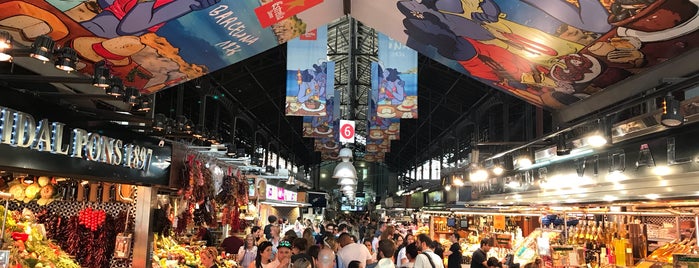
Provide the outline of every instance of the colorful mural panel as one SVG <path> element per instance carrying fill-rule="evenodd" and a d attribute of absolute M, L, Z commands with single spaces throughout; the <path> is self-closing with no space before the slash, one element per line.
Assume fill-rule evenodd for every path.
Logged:
<path fill-rule="evenodd" d="M 397 118 L 414 119 L 418 117 L 417 110 L 417 52 L 414 50 L 392 39 L 384 34 L 378 33 L 378 54 L 379 64 L 375 69 L 372 64 L 372 88 L 377 87 L 375 99 L 378 106 L 377 111 L 379 116 L 386 118 Z"/>
<path fill-rule="evenodd" d="M 326 100 L 329 90 L 333 90 L 334 86 L 334 62 L 327 62 L 327 27 L 323 26 L 315 30 L 311 31 L 309 35 L 303 35 L 303 38 L 296 38 L 290 41 L 287 45 L 287 71 L 286 75 L 287 79 L 286 100 L 286 116 L 327 116 L 327 105 Z"/>
<path fill-rule="evenodd" d="M 325 24 L 342 15 L 342 4 L 335 1 L 303 0 L 291 1 L 296 11 L 305 11 L 276 22 L 267 27 L 262 27 L 254 10 L 273 1 L 195 0 L 106 0 L 102 1 L 24 0 L 0 0 L 0 27 L 11 34 L 16 44 L 28 47 L 39 35 L 49 35 L 60 47 L 69 46 L 77 51 L 79 58 L 78 71 L 91 76 L 94 63 L 105 60 L 112 74 L 121 78 L 126 86 L 135 87 L 148 94 L 195 78 L 230 65 L 286 42 L 309 30 Z"/>
<path fill-rule="evenodd" d="M 339 98 L 335 98 L 334 89 L 330 88 L 326 91 L 326 116 L 303 116 L 303 137 L 318 138 L 331 138 L 335 137 L 335 126 L 340 116 L 340 105 L 335 102 L 340 100 Z M 334 77 L 334 73 L 327 74 L 331 77 Z M 331 81 L 335 79 L 327 79 Z"/>
<path fill-rule="evenodd" d="M 351 15 L 363 23 L 452 68 L 475 78 L 490 86 L 498 88 L 538 106 L 559 109 L 586 98 L 630 76 L 642 73 L 650 67 L 678 56 L 699 46 L 699 0 L 554 0 L 546 1 L 524 0 L 442 0 L 420 1 L 414 0 L 386 1 L 354 0 Z"/>

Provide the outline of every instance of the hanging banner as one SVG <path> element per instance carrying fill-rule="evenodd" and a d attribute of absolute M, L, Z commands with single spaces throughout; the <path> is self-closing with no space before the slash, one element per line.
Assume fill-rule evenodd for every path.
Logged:
<path fill-rule="evenodd" d="M 380 105 L 382 79 L 380 75 L 381 66 L 377 62 L 373 62 L 371 66 L 372 74 L 372 89 L 371 96 L 368 107 L 368 118 L 367 127 L 368 133 L 367 139 L 380 140 L 399 140 L 400 118 L 397 113 L 398 109 L 396 107 L 389 105 Z M 378 144 L 382 142 L 374 142 Z"/>
<path fill-rule="evenodd" d="M 327 116 L 326 107 L 327 90 L 333 90 L 334 82 L 334 63 L 327 61 L 327 26 L 323 26 L 315 29 L 315 34 L 308 35 L 302 39 L 298 38 L 289 41 L 287 45 L 287 67 L 286 112 L 286 116 Z"/>
<path fill-rule="evenodd" d="M 379 54 L 378 52 L 379 64 L 377 69 L 372 68 L 372 88 L 377 87 L 378 93 L 376 100 L 378 115 L 384 118 L 417 118 L 417 52 L 410 48 L 396 41 L 379 32 L 378 37 Z"/>
<path fill-rule="evenodd" d="M 94 64 L 104 60 L 112 75 L 121 78 L 125 86 L 138 88 L 144 93 L 152 93 L 193 79 L 236 63 L 286 42 L 301 34 L 331 21 L 343 15 L 342 1 L 303 0 L 247 1 L 225 0 L 197 0 L 157 1 L 151 0 L 91 1 L 39 0 L 1 0 L 0 5 L 0 26 L 12 36 L 14 43 L 27 47 L 31 46 L 37 36 L 47 35 L 58 44 L 75 49 L 79 58 L 75 71 L 89 76 L 93 74 Z M 261 26 L 256 11 L 271 11 L 274 18 Z M 31 64 L 24 67 L 38 71 Z"/>
<path fill-rule="evenodd" d="M 314 142 L 314 151 L 323 152 L 330 152 L 337 151 L 341 148 L 340 143 L 336 142 L 337 141 L 333 138 L 323 138 L 319 139 L 315 139 Z"/>
<path fill-rule="evenodd" d="M 321 3 L 324 0 L 276 0 L 263 5 L 255 9 L 255 13 L 260 23 L 261 27 L 266 28 L 272 25 L 297 14 L 305 10 Z"/>
<path fill-rule="evenodd" d="M 340 117 L 340 105 L 335 105 L 336 99 L 339 103 L 339 98 L 335 98 L 334 93 L 334 89 L 329 88 L 326 92 L 326 116 L 303 116 L 303 137 L 318 138 L 333 138 L 335 133 L 334 126 L 337 124 L 336 119 Z M 334 72 L 329 74 L 329 81 L 334 79 Z"/>

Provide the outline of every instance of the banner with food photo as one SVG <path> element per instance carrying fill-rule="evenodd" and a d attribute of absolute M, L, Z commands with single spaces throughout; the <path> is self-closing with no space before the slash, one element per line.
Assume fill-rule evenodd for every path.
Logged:
<path fill-rule="evenodd" d="M 303 116 L 303 137 L 316 138 L 330 138 L 334 137 L 334 127 L 337 123 L 336 119 L 340 117 L 340 105 L 335 105 L 336 98 L 334 96 L 334 89 L 330 88 L 326 91 L 326 116 Z M 328 74 L 332 77 L 335 74 Z"/>
<path fill-rule="evenodd" d="M 372 90 L 375 86 L 378 89 L 376 99 L 378 107 L 379 115 L 385 118 L 405 118 L 403 119 L 417 118 L 417 65 L 417 52 L 395 40 L 379 32 L 378 37 L 378 56 L 379 62 L 376 66 L 372 65 Z M 386 111 L 389 113 L 382 113 Z"/>
<path fill-rule="evenodd" d="M 338 151 L 342 148 L 341 147 L 340 143 L 334 138 L 316 138 L 314 141 L 314 151 L 323 152 L 327 152 Z"/>
<path fill-rule="evenodd" d="M 287 47 L 286 102 L 286 116 L 326 116 L 326 100 L 328 90 L 333 90 L 334 84 L 334 62 L 327 62 L 327 26 L 322 26 L 288 42 Z"/>
<path fill-rule="evenodd" d="M 369 162 L 383 162 L 385 159 L 385 153 L 381 152 L 367 152 L 364 156 L 364 161 Z"/>
<path fill-rule="evenodd" d="M 368 132 L 368 139 L 382 139 L 395 140 L 399 139 L 400 122 L 400 118 L 396 118 L 396 108 L 386 105 L 382 106 L 378 105 L 378 99 L 380 95 L 378 86 L 374 87 L 379 84 L 374 82 L 376 77 L 372 75 L 372 88 L 371 97 L 369 101 L 367 126 Z M 378 68 L 378 64 L 372 62 L 372 69 Z"/>

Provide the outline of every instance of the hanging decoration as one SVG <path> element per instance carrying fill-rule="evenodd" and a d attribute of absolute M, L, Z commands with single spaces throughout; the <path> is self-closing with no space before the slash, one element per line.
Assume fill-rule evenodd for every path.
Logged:
<path fill-rule="evenodd" d="M 334 64 L 327 62 L 327 26 L 322 26 L 288 42 L 287 47 L 287 82 L 286 105 L 286 115 L 291 116 L 326 116 L 328 113 L 326 99 L 328 90 L 333 90 L 334 86 Z"/>
<path fill-rule="evenodd" d="M 418 115 L 417 82 L 417 52 L 395 40 L 379 32 L 378 37 L 378 53 L 379 65 L 377 69 L 372 67 L 372 92 L 374 95 L 377 107 L 376 112 L 379 117 L 388 119 L 393 118 L 416 119 Z"/>

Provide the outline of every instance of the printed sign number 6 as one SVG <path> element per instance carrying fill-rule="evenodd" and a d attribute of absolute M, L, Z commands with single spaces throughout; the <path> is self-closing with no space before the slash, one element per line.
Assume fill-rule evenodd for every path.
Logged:
<path fill-rule="evenodd" d="M 351 138 L 354 134 L 354 130 L 352 126 L 348 124 L 346 124 L 342 126 L 341 133 L 344 136 L 342 137 L 348 139 Z"/>

